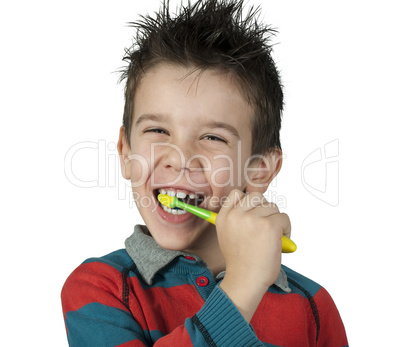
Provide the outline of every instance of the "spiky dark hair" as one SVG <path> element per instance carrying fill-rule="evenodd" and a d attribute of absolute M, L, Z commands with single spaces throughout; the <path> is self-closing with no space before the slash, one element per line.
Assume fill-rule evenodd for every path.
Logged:
<path fill-rule="evenodd" d="M 122 70 L 121 81 L 126 80 L 123 124 L 129 145 L 134 107 L 134 96 L 140 82 L 145 73 L 160 63 L 172 63 L 187 67 L 194 67 L 201 70 L 212 69 L 226 73 L 234 78 L 247 101 L 254 107 L 255 114 L 252 120 L 252 154 L 265 154 L 276 147 L 281 148 L 279 132 L 281 125 L 281 117 L 283 106 L 283 94 L 279 74 L 271 55 L 272 48 L 271 38 L 277 32 L 269 26 L 259 23 L 260 7 L 252 8 L 243 17 L 243 0 L 198 0 L 193 5 L 189 2 L 187 6 L 181 5 L 177 14 L 171 15 L 169 8 L 169 0 L 164 0 L 160 10 L 154 17 L 146 15 L 136 22 L 130 23 L 137 31 L 133 45 L 127 50 L 124 59 L 129 65 Z"/>

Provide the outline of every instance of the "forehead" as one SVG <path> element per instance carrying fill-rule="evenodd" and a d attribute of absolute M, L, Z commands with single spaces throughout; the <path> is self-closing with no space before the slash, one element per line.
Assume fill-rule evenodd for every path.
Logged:
<path fill-rule="evenodd" d="M 229 122 L 234 126 L 251 133 L 251 122 L 255 111 L 242 94 L 234 78 L 217 70 L 208 69 L 202 71 L 193 67 L 186 67 L 169 64 L 159 64 L 145 73 L 140 82 L 134 98 L 134 115 L 133 124 L 142 114 L 160 114 L 177 116 L 177 119 L 212 121 L 222 121 Z"/>

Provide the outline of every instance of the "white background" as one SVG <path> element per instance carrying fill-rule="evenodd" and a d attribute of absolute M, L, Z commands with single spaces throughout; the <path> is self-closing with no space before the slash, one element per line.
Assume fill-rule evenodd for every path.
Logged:
<path fill-rule="evenodd" d="M 123 107 L 123 85 L 117 84 L 123 49 L 130 45 L 133 32 L 125 23 L 138 19 L 138 14 L 157 10 L 159 1 L 46 1 L 22 1 L 2 3 L 0 8 L 1 62 L 0 66 L 1 162 L 1 315 L 3 319 L 0 343 L 10 346 L 34 345 L 49 346 L 67 346 L 60 301 L 60 290 L 69 273 L 88 257 L 102 255 L 123 247 L 125 239 L 142 219 L 130 204 L 128 189 L 118 173 L 116 145 Z M 334 298 L 345 324 L 351 346 L 396 346 L 400 338 L 400 320 L 398 314 L 402 309 L 399 291 L 401 228 L 400 224 L 401 168 L 400 162 L 401 140 L 401 61 L 400 36 L 402 29 L 397 1 L 267 1 L 257 0 L 254 4 L 262 4 L 263 19 L 279 29 L 274 56 L 282 73 L 286 96 L 286 107 L 283 120 L 282 143 L 286 158 L 281 172 L 271 189 L 272 196 L 291 217 L 294 238 L 299 248 L 295 254 L 284 256 L 284 263 L 325 286 Z M 83 189 L 69 179 L 70 169 L 78 179 L 89 181 L 98 180 L 98 187 Z M 303 165 L 328 144 L 333 156 L 322 151 L 323 159 L 303 169 Z M 81 149 L 71 159 L 71 148 L 76 145 L 96 148 Z"/>

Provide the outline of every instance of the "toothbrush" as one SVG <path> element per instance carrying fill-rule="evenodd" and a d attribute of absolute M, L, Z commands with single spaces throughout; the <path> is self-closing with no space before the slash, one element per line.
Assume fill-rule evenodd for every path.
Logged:
<path fill-rule="evenodd" d="M 166 194 L 159 194 L 158 199 L 160 203 L 172 209 L 176 207 L 189 212 L 215 225 L 215 221 L 216 219 L 217 213 L 204 209 L 185 203 L 181 201 L 176 197 L 172 197 Z M 282 237 L 282 253 L 292 253 L 296 251 L 297 247 L 295 243 L 290 239 L 284 235 Z"/>

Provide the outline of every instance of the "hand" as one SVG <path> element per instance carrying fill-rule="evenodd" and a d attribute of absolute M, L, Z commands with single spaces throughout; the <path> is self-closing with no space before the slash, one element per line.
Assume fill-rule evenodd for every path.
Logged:
<path fill-rule="evenodd" d="M 225 277 L 220 286 L 226 293 L 239 309 L 248 321 L 250 320 L 267 289 L 276 281 L 280 271 L 282 247 L 281 237 L 285 235 L 290 237 L 290 222 L 288 216 L 280 212 L 276 205 L 267 201 L 261 193 L 253 192 L 246 194 L 236 189 L 231 192 L 217 216 L 216 225 L 219 244 L 226 263 L 226 272 Z"/>

